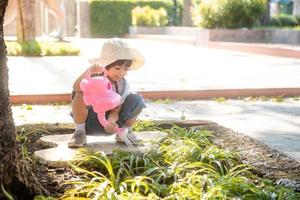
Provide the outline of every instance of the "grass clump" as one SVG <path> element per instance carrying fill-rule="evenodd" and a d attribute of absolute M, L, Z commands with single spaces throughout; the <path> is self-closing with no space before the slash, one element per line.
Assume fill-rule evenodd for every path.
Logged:
<path fill-rule="evenodd" d="M 63 199 L 177 199 L 270 199 L 300 199 L 300 194 L 292 190 L 278 185 L 276 186 L 269 180 L 260 179 L 252 171 L 254 167 L 242 163 L 239 158 L 238 154 L 220 148 L 213 144 L 211 139 L 215 136 L 212 132 L 205 130 L 187 129 L 174 126 L 170 129 L 162 130 L 168 133 L 168 136 L 160 142 L 155 144 L 155 148 L 146 153 L 115 152 L 109 156 L 99 152 L 94 153 L 83 150 L 78 155 L 76 160 L 72 163 L 73 169 L 81 174 L 80 179 L 76 180 L 72 180 L 67 183 L 72 187 L 64 193 Z M 150 126 L 142 125 L 148 129 L 161 129 L 150 124 Z"/>
<path fill-rule="evenodd" d="M 219 103 L 224 103 L 228 100 L 224 97 L 217 97 L 219 98 L 214 98 L 213 100 Z"/>
<path fill-rule="evenodd" d="M 10 56 L 77 56 L 80 54 L 80 50 L 77 48 L 73 47 L 70 43 L 64 42 L 52 42 L 38 41 L 18 42 L 6 41 L 7 51 L 7 55 Z"/>

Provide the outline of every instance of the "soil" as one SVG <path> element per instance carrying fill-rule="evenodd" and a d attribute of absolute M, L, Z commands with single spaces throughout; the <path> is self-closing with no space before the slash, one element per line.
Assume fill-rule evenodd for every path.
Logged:
<path fill-rule="evenodd" d="M 249 164 L 255 167 L 254 172 L 261 177 L 268 178 L 278 184 L 282 184 L 290 187 L 297 191 L 300 191 L 300 163 L 284 154 L 277 151 L 243 134 L 221 126 L 215 123 L 207 121 L 158 121 L 154 123 L 163 128 L 170 128 L 172 123 L 182 127 L 204 128 L 213 131 L 215 135 L 213 142 L 217 145 L 225 149 L 232 151 L 239 152 L 240 156 L 242 162 Z M 60 196 L 68 186 L 63 184 L 68 180 L 79 177 L 73 171 L 67 168 L 52 168 L 36 163 L 35 164 L 36 175 L 43 185 L 45 189 L 45 193 L 52 196 Z M 74 130 L 72 124 L 40 124 L 36 125 L 26 125 L 17 127 L 18 133 L 25 132 L 30 132 L 32 133 L 27 135 L 27 139 L 24 144 L 28 149 L 30 155 L 32 155 L 35 151 L 47 148 L 39 143 L 38 140 L 41 136 L 53 134 L 71 134 Z"/>

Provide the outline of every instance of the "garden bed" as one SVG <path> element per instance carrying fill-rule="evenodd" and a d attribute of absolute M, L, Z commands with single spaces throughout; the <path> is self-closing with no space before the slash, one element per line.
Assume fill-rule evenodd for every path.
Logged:
<path fill-rule="evenodd" d="M 270 148 L 243 134 L 235 132 L 232 130 L 211 122 L 203 121 L 159 121 L 155 122 L 160 128 L 166 129 L 171 128 L 171 124 L 175 124 L 180 127 L 192 127 L 195 129 L 206 129 L 214 132 L 214 136 L 212 140 L 214 144 L 224 149 L 240 153 L 240 161 L 247 164 L 254 166 L 253 172 L 260 177 L 270 179 L 275 183 L 279 183 L 289 187 L 296 191 L 300 191 L 300 163 L 277 151 Z M 25 145 L 28 149 L 29 155 L 32 155 L 35 151 L 43 149 L 48 147 L 42 146 L 37 141 L 42 135 L 59 134 L 69 134 L 73 132 L 73 125 L 69 124 L 42 124 L 37 125 L 29 125 L 17 127 L 19 135 L 19 141 Z M 36 168 L 36 173 L 39 179 L 49 193 L 45 195 L 56 196 L 61 196 L 68 187 L 70 187 L 64 184 L 69 180 L 78 178 L 81 175 L 67 168 L 51 168 L 43 165 L 35 164 Z"/>

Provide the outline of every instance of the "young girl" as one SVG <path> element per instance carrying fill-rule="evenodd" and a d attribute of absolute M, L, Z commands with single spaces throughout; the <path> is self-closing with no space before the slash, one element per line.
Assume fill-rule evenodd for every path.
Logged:
<path fill-rule="evenodd" d="M 117 127 L 126 127 L 130 128 L 134 123 L 142 110 L 145 106 L 143 99 L 140 95 L 131 93 L 129 93 L 129 85 L 125 78 L 124 78 L 129 70 L 139 69 L 144 63 L 144 57 L 136 50 L 131 48 L 124 42 L 119 39 L 111 39 L 106 42 L 103 45 L 100 58 L 93 60 L 93 65 L 80 75 L 74 83 L 72 95 L 72 114 L 75 124 L 75 130 L 71 139 L 68 144 L 69 147 L 81 147 L 86 144 L 86 134 L 93 134 L 104 130 L 108 133 L 115 134 Z M 106 116 L 109 123 L 104 129 L 98 121 L 97 115 L 93 110 L 91 106 L 85 106 L 83 99 L 83 94 L 80 88 L 80 81 L 89 73 L 92 75 L 97 75 L 103 72 L 104 67 L 107 71 L 107 76 L 113 86 L 113 90 L 121 95 L 121 105 L 114 109 L 107 112 Z M 120 140 L 117 136 L 116 140 Z"/>

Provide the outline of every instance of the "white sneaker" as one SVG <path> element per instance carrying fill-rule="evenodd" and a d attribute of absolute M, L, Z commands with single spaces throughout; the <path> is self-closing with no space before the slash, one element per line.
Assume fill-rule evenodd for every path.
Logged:
<path fill-rule="evenodd" d="M 87 142 L 86 131 L 84 130 L 75 130 L 71 139 L 68 143 L 68 147 L 73 148 L 83 147 Z"/>

